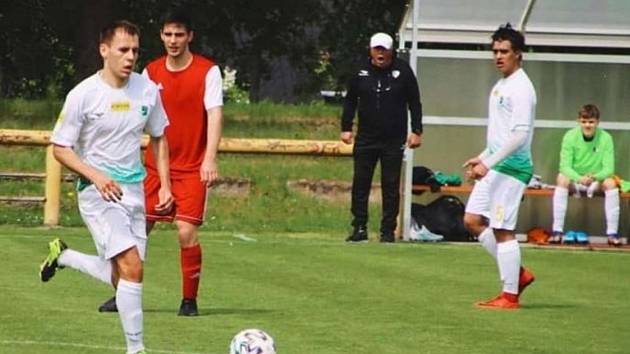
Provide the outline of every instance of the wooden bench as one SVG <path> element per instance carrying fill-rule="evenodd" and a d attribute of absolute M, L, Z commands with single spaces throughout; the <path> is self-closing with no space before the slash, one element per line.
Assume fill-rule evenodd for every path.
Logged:
<path fill-rule="evenodd" d="M 455 194 L 470 194 L 472 191 L 473 185 L 462 185 L 460 186 L 443 186 L 435 193 L 448 194 L 450 193 Z M 526 196 L 553 197 L 554 191 L 553 189 L 539 189 L 527 188 L 524 193 L 525 197 Z M 426 192 L 430 192 L 431 190 L 430 186 L 426 185 L 413 185 L 412 190 L 413 194 L 420 195 Z M 630 192 L 620 193 L 620 198 L 625 199 L 630 198 Z M 595 195 L 599 196 L 603 196 L 603 193 L 596 193 Z"/>

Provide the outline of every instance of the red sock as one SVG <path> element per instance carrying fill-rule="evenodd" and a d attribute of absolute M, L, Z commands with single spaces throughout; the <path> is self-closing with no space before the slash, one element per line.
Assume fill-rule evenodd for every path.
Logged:
<path fill-rule="evenodd" d="M 201 272 L 202 260 L 202 251 L 200 245 L 198 244 L 188 248 L 180 248 L 180 256 L 182 276 L 182 288 L 183 298 L 188 299 L 196 299 L 198 290 Z"/>

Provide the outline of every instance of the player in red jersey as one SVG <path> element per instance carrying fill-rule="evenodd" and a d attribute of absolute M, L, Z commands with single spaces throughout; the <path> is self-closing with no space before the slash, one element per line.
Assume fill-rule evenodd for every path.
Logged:
<path fill-rule="evenodd" d="M 166 54 L 148 64 L 143 73 L 158 85 L 164 106 L 171 124 L 165 131 L 169 142 L 171 189 L 175 200 L 174 208 L 166 212 L 156 210 L 160 182 L 157 175 L 155 161 L 151 149 L 146 150 L 145 161 L 147 172 L 147 177 L 144 182 L 148 233 L 157 221 L 175 222 L 179 238 L 182 279 L 182 301 L 179 311 L 179 316 L 197 316 L 198 312 L 196 300 L 198 291 L 202 264 L 202 252 L 198 238 L 198 228 L 202 223 L 204 218 L 208 188 L 218 179 L 217 152 L 221 135 L 223 98 L 222 93 L 222 80 L 219 67 L 212 61 L 202 56 L 192 53 L 189 46 L 194 34 L 190 20 L 186 15 L 174 12 L 166 14 L 161 21 L 162 25 L 160 35 L 165 47 Z M 99 311 L 105 312 L 117 311 L 114 297 L 99 307 Z"/>

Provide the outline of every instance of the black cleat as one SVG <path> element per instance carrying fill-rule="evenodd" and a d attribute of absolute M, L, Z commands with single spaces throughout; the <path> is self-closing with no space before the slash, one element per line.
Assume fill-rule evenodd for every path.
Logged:
<path fill-rule="evenodd" d="M 115 296 L 109 299 L 98 307 L 98 311 L 101 312 L 118 312 L 116 301 L 116 297 Z"/>
<path fill-rule="evenodd" d="M 350 235 L 346 238 L 346 242 L 366 242 L 368 241 L 368 237 L 367 228 L 364 226 L 357 226 L 359 227 L 355 227 L 351 235 Z"/>
<path fill-rule="evenodd" d="M 394 243 L 395 241 L 395 239 L 394 234 L 386 233 L 388 234 L 381 234 L 380 238 L 380 242 L 383 243 Z"/>
<path fill-rule="evenodd" d="M 42 282 L 46 282 L 50 280 L 55 274 L 57 269 L 62 269 L 63 267 L 58 265 L 58 259 L 62 252 L 67 249 L 67 245 L 62 241 L 58 238 L 57 238 L 50 242 L 49 243 L 49 253 L 45 260 L 41 263 L 40 268 L 40 278 Z"/>
<path fill-rule="evenodd" d="M 182 300 L 178 314 L 178 316 L 197 316 L 199 315 L 196 301 L 195 299 L 188 299 L 184 298 Z"/>

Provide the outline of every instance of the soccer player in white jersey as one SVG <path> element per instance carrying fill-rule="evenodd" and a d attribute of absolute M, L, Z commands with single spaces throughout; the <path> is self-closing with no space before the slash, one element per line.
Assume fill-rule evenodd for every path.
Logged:
<path fill-rule="evenodd" d="M 99 50 L 104 62 L 102 70 L 81 82 L 68 94 L 51 139 L 54 146 L 54 157 L 64 165 L 79 174 L 78 199 L 80 213 L 91 234 L 97 249 L 98 257 L 70 250 L 63 241 L 56 239 L 49 243 L 49 254 L 40 267 L 40 279 L 45 282 L 55 275 L 56 270 L 67 266 L 85 273 L 110 285 L 118 284 L 116 296 L 119 315 L 126 340 L 128 354 L 145 353 L 143 341 L 142 280 L 146 243 L 143 180 L 146 173 L 140 158 L 142 133 L 146 130 L 151 140 L 162 182 L 158 209 L 166 211 L 171 208 L 173 201 L 169 185 L 168 146 L 164 130 L 168 122 L 156 85 L 145 77 L 133 72 L 139 50 L 139 31 L 135 25 L 126 21 L 116 21 L 101 31 Z"/>
<path fill-rule="evenodd" d="M 477 156 L 465 162 L 467 178 L 477 180 L 467 204 L 464 219 L 465 226 L 472 234 L 477 236 L 481 244 L 496 259 L 503 288 L 501 293 L 493 299 L 477 303 L 480 308 L 519 309 L 519 296 L 525 288 L 535 280 L 533 274 L 521 266 L 520 248 L 514 232 L 522 195 L 532 175 L 531 146 L 534 128 L 536 94 L 533 86 L 525 71 L 521 68 L 522 54 L 525 48 L 525 37 L 508 24 L 497 29 L 492 36 L 492 49 L 495 66 L 503 76 L 491 90 L 489 100 L 489 113 L 487 133 L 487 147 Z"/>

